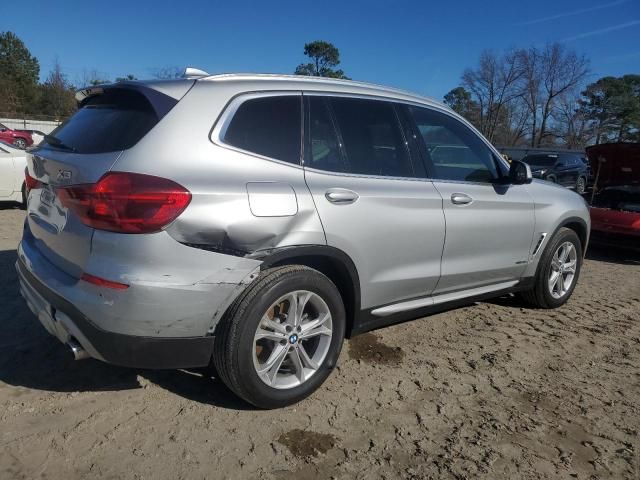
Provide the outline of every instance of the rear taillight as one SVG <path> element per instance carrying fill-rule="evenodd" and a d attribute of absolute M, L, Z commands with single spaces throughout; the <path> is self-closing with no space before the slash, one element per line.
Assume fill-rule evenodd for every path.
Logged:
<path fill-rule="evenodd" d="M 167 226 L 181 214 L 191 201 L 191 193 L 179 184 L 167 179 L 143 174 L 120 172 L 108 172 L 97 183 L 56 188 L 57 194 L 62 204 L 77 214 L 83 223 L 93 228 L 121 233 L 150 233 L 158 231 Z"/>
<path fill-rule="evenodd" d="M 40 188 L 43 184 L 38 180 L 30 175 L 28 171 L 28 168 L 25 168 L 25 184 L 27 192 L 35 188 Z"/>
<path fill-rule="evenodd" d="M 101 287 L 118 290 L 125 290 L 129 288 L 129 285 L 118 282 L 112 281 L 99 277 L 86 273 L 82 273 L 81 280 L 94 285 Z"/>

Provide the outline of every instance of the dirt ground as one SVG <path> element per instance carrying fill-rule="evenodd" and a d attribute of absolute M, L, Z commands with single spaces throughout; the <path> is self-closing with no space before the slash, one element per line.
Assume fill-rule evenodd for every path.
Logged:
<path fill-rule="evenodd" d="M 17 209 L 0 207 L 0 478 L 261 478 L 265 479 L 392 478 L 576 478 L 581 479 L 640 478 L 640 257 L 591 251 L 572 300 L 560 310 L 547 311 L 527 309 L 514 298 L 504 298 L 375 331 L 346 342 L 336 372 L 313 397 L 293 407 L 277 411 L 257 411 L 233 397 L 220 382 L 201 372 L 132 370 L 110 366 L 93 360 L 74 362 L 69 352 L 43 329 L 19 297 L 13 265 L 24 213 Z"/>

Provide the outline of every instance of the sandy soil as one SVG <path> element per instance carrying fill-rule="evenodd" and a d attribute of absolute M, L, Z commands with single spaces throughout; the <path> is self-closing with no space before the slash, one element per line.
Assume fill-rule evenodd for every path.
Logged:
<path fill-rule="evenodd" d="M 639 478 L 640 384 L 640 258 L 591 252 L 574 296 L 565 307 L 554 311 L 527 310 L 513 297 L 480 304 L 365 334 L 345 343 L 337 371 L 313 397 L 296 406 L 278 411 L 257 411 L 235 399 L 221 383 L 203 372 L 129 370 L 92 361 L 74 362 L 65 348 L 43 330 L 19 297 L 13 265 L 24 213 L 18 209 L 0 209 L 0 478 L 258 478 L 270 479 L 385 478 L 581 478 Z"/>

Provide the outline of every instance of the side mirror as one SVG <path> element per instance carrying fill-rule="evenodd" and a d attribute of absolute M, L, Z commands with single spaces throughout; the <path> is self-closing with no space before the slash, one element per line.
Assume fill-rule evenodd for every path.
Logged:
<path fill-rule="evenodd" d="M 518 185 L 531 183 L 533 178 L 529 164 L 514 159 L 510 165 L 509 178 L 512 184 Z"/>

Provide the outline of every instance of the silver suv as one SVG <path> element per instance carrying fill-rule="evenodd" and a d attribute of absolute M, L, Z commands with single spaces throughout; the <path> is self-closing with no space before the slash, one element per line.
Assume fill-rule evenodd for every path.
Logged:
<path fill-rule="evenodd" d="M 590 231 L 589 213 L 581 196 L 550 183 L 534 180 L 526 163 L 506 164 L 496 150 L 466 121 L 439 103 L 406 92 L 357 82 L 292 76 L 195 74 L 178 80 L 120 83 L 78 91 L 80 110 L 28 154 L 28 213 L 17 261 L 22 296 L 47 330 L 71 348 L 76 358 L 90 357 L 118 365 L 146 368 L 181 368 L 213 365 L 221 378 L 238 396 L 259 407 L 274 408 L 300 401 L 320 386 L 336 365 L 344 337 L 484 298 L 519 292 L 536 307 L 551 308 L 565 304 L 576 284 Z"/>

